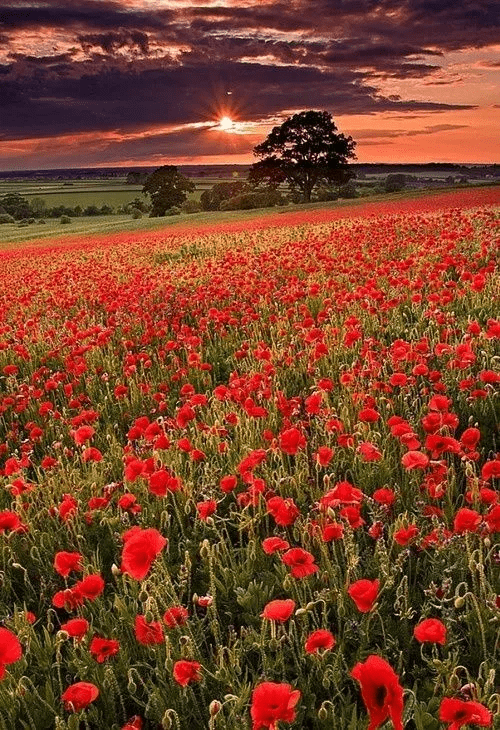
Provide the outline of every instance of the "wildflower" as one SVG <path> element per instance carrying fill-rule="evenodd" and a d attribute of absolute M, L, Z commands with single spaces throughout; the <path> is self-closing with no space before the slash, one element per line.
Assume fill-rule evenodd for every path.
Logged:
<path fill-rule="evenodd" d="M 148 573 L 155 559 L 167 544 L 167 540 L 154 528 L 143 529 L 139 528 L 133 528 L 121 536 L 125 543 L 122 553 L 122 559 L 121 570 L 136 580 L 143 580 Z"/>
<path fill-rule="evenodd" d="M 281 538 L 277 537 L 271 537 L 265 538 L 262 542 L 262 547 L 265 553 L 269 555 L 281 550 L 286 550 L 290 548 L 289 543 Z"/>
<path fill-rule="evenodd" d="M 481 515 L 474 510 L 466 508 L 462 508 L 457 511 L 454 520 L 454 532 L 457 534 L 462 534 L 466 532 L 476 532 L 482 520 Z"/>
<path fill-rule="evenodd" d="M 292 548 L 282 555 L 282 561 L 291 568 L 291 575 L 296 578 L 303 578 L 318 571 L 318 566 L 314 564 L 315 557 L 307 551 L 301 548 Z"/>
<path fill-rule="evenodd" d="M 429 464 L 429 457 L 423 453 L 419 451 L 413 451 L 411 450 L 404 454 L 401 460 L 402 465 L 404 466 L 406 470 L 422 469 L 426 468 Z"/>
<path fill-rule="evenodd" d="M 451 722 L 447 730 L 458 730 L 465 725 L 475 724 L 484 727 L 492 727 L 492 715 L 490 711 L 480 703 L 473 701 L 463 701 L 459 699 L 451 698 L 444 698 L 441 703 L 439 711 L 439 719 L 444 722 Z"/>
<path fill-rule="evenodd" d="M 266 504 L 268 512 L 274 519 L 277 525 L 286 526 L 294 523 L 300 513 L 292 498 L 287 498 L 285 499 L 279 496 L 269 498 Z"/>
<path fill-rule="evenodd" d="M 118 653 L 120 646 L 117 640 L 94 637 L 90 643 L 89 650 L 98 663 L 103 663 L 106 659 L 115 655 Z"/>
<path fill-rule="evenodd" d="M 250 713 L 252 720 L 252 730 L 278 730 L 277 722 L 294 722 L 296 716 L 296 712 L 295 708 L 301 696 L 301 691 L 293 689 L 290 685 L 283 683 L 279 683 L 263 682 L 254 689 L 252 695 L 252 701 Z"/>
<path fill-rule="evenodd" d="M 5 666 L 17 662 L 22 657 L 22 648 L 17 636 L 7 629 L 0 626 L 0 681 L 5 675 Z"/>
<path fill-rule="evenodd" d="M 403 692 L 398 676 L 387 662 L 377 655 L 370 655 L 364 663 L 358 663 L 351 672 L 351 676 L 361 684 L 361 695 L 370 717 L 370 722 L 368 730 L 376 730 L 390 717 L 395 730 L 402 730 Z"/>
<path fill-rule="evenodd" d="M 164 639 L 163 629 L 159 621 L 152 621 L 148 623 L 143 615 L 137 615 L 135 619 L 135 636 L 137 640 L 140 643 L 144 645 L 151 645 L 163 643 Z"/>
<path fill-rule="evenodd" d="M 163 619 L 168 628 L 171 629 L 184 625 L 186 623 L 188 616 L 188 611 L 185 607 L 181 606 L 174 606 L 167 610 L 164 615 Z"/>
<path fill-rule="evenodd" d="M 82 561 L 82 555 L 77 552 L 68 552 L 63 551 L 56 553 L 54 560 L 54 567 L 57 572 L 60 575 L 65 578 L 69 576 L 70 572 L 74 571 L 79 572 L 83 570 Z"/>
<path fill-rule="evenodd" d="M 333 635 L 330 631 L 323 629 L 319 629 L 310 633 L 305 644 L 305 649 L 307 653 L 317 654 L 320 649 L 327 651 L 331 649 L 335 646 L 335 639 Z"/>
<path fill-rule="evenodd" d="M 366 613 L 370 612 L 377 598 L 380 582 L 378 579 L 374 580 L 361 579 L 351 584 L 348 589 L 348 593 L 356 605 L 356 606 L 360 612 Z"/>
<path fill-rule="evenodd" d="M 201 680 L 201 676 L 199 672 L 201 666 L 197 661 L 180 660 L 175 663 L 173 669 L 173 675 L 176 682 L 184 687 L 192 682 Z"/>
<path fill-rule="evenodd" d="M 80 618 L 74 618 L 61 625 L 60 630 L 66 632 L 70 637 L 80 639 L 86 634 L 89 628 L 89 623 L 86 619 Z"/>
<path fill-rule="evenodd" d="M 263 611 L 260 615 L 264 618 L 282 623 L 288 620 L 294 611 L 296 604 L 292 599 L 286 599 L 282 600 L 278 599 L 267 603 Z"/>
<path fill-rule="evenodd" d="M 414 629 L 414 637 L 421 643 L 438 643 L 436 644 L 444 645 L 446 641 L 446 627 L 439 619 L 429 618 L 420 622 Z"/>
<path fill-rule="evenodd" d="M 280 434 L 279 445 L 283 452 L 289 455 L 295 455 L 299 449 L 303 448 L 306 444 L 306 439 L 300 430 L 294 427 L 284 431 Z"/>
<path fill-rule="evenodd" d="M 63 693 L 61 698 L 64 704 L 66 710 L 74 712 L 79 712 L 87 707 L 92 702 L 96 700 L 99 695 L 99 690 L 94 684 L 85 682 L 77 682 L 67 688 Z"/>

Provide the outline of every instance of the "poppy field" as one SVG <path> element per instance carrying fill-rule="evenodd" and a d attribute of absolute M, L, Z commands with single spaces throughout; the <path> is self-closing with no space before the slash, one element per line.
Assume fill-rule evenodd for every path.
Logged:
<path fill-rule="evenodd" d="M 400 202 L 341 215 L 304 213 L 225 225 L 67 240 L 0 252 L 0 730 L 300 730 L 434 730 L 500 726 L 500 404 L 499 189 Z"/>

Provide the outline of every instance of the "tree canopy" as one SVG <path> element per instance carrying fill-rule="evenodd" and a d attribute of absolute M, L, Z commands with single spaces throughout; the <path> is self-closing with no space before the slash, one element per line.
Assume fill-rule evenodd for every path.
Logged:
<path fill-rule="evenodd" d="M 329 112 L 309 110 L 296 114 L 289 118 L 280 126 L 274 127 L 264 142 L 254 147 L 254 155 L 263 158 L 252 165 L 249 175 L 249 181 L 255 184 L 264 182 L 273 186 L 286 182 L 293 191 L 299 191 L 305 201 L 310 201 L 312 192 L 315 186 L 321 184 L 345 184 L 353 175 L 348 166 L 348 159 L 355 159 L 354 149 L 356 144 L 352 137 L 347 137 L 339 132 Z"/>
<path fill-rule="evenodd" d="M 187 199 L 187 193 L 195 191 L 195 184 L 191 180 L 179 173 L 176 166 L 162 166 L 153 172 L 147 179 L 144 185 L 142 192 L 150 195 L 152 202 L 151 217 L 163 216 L 170 207 L 179 206 Z"/>

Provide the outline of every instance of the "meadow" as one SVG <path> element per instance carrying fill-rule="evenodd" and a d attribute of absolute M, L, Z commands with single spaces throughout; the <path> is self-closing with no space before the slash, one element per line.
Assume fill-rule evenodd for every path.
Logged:
<path fill-rule="evenodd" d="M 498 655 L 500 643 L 500 450 L 499 187 L 392 201 L 177 222 L 173 226 L 12 244 L 0 253 L 0 570 L 0 730 L 169 730 L 391 730 L 434 730 L 500 726 Z"/>

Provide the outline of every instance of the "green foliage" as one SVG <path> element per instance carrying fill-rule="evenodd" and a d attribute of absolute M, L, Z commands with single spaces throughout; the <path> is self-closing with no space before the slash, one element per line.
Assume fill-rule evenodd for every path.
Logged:
<path fill-rule="evenodd" d="M 63 215 L 62 217 L 61 215 L 60 222 L 62 224 L 68 224 L 72 223 L 72 219 L 68 216 L 67 215 Z"/>
<path fill-rule="evenodd" d="M 389 193 L 397 192 L 403 190 L 406 186 L 406 175 L 401 173 L 390 173 L 386 178 L 384 184 L 384 192 Z"/>
<path fill-rule="evenodd" d="M 350 181 L 343 185 L 339 189 L 339 197 L 346 199 L 352 199 L 358 197 L 358 192 L 355 184 L 353 180 Z"/>
<path fill-rule="evenodd" d="M 203 191 L 200 198 L 200 202 L 203 210 L 210 211 L 220 210 L 223 202 L 243 192 L 246 186 L 246 184 L 242 182 L 224 182 L 215 184 L 210 190 Z"/>
<path fill-rule="evenodd" d="M 284 200 L 282 194 L 277 190 L 270 188 L 260 190 L 255 190 L 251 192 L 244 192 L 221 202 L 220 207 L 221 210 L 245 210 L 249 209 L 271 207 L 283 204 Z"/>
<path fill-rule="evenodd" d="M 15 218 L 11 215 L 7 213 L 3 212 L 5 213 L 0 213 L 0 224 L 14 223 L 15 222 Z"/>
<path fill-rule="evenodd" d="M 173 166 L 163 166 L 154 171 L 147 179 L 144 185 L 142 193 L 150 195 L 152 202 L 151 217 L 164 216 L 167 210 L 175 206 L 180 206 L 186 200 L 188 192 L 194 192 L 195 186 L 193 182 L 178 172 L 177 167 Z"/>
<path fill-rule="evenodd" d="M 200 204 L 195 200 L 186 200 L 181 206 L 181 212 L 188 214 L 192 214 L 200 212 L 202 208 Z"/>
<path fill-rule="evenodd" d="M 17 220 L 21 220 L 25 218 L 29 218 L 31 214 L 31 208 L 28 200 L 17 193 L 9 193 L 0 198 L 0 204 L 4 212 L 10 215 Z"/>

